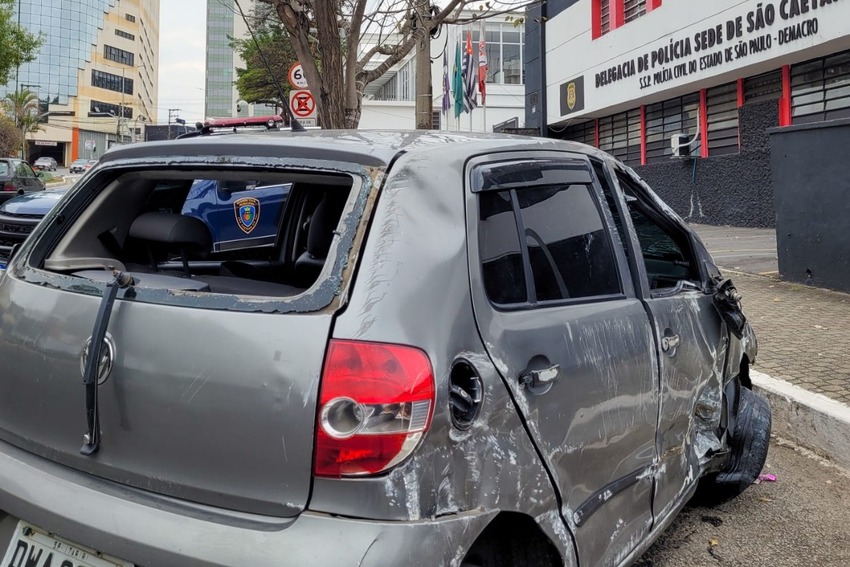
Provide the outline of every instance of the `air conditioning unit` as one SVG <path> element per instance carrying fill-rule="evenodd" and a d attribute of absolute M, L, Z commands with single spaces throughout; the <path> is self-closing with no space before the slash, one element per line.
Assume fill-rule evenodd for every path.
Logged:
<path fill-rule="evenodd" d="M 690 139 L 686 134 L 675 134 L 671 136 L 671 148 L 673 157 L 689 157 L 691 152 Z"/>

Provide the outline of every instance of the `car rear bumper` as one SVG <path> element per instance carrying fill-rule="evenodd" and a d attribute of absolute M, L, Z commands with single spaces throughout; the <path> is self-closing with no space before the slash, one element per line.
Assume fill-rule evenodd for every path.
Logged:
<path fill-rule="evenodd" d="M 270 518 L 221 510 L 175 500 L 119 485 L 55 464 L 0 441 L 0 556 L 4 551 L 20 518 L 67 539 L 147 567 L 170 565 L 192 566 L 225 565 L 309 565 L 313 566 L 458 565 L 465 551 L 498 511 L 476 511 L 416 522 L 384 522 L 355 520 L 308 512 L 294 518 Z"/>

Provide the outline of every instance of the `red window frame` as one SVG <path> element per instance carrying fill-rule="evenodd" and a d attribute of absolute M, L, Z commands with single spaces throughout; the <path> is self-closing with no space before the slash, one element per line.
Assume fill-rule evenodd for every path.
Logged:
<path fill-rule="evenodd" d="M 624 25 L 625 21 L 625 0 L 610 0 L 609 5 L 609 10 L 610 32 Z M 594 40 L 602 36 L 602 0 L 591 0 L 591 35 Z M 646 0 L 646 14 L 658 8 L 662 5 L 662 0 Z"/>

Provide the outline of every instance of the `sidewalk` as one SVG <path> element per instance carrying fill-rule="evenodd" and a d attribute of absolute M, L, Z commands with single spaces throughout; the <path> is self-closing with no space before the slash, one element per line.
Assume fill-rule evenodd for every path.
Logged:
<path fill-rule="evenodd" d="M 850 468 L 850 295 L 778 280 L 775 234 L 772 230 L 693 225 L 726 277 L 731 277 L 741 294 L 744 310 L 758 338 L 759 352 L 751 373 L 755 387 L 770 399 L 773 410 L 774 432 L 827 456 L 842 467 Z"/>
<path fill-rule="evenodd" d="M 725 275 L 732 278 L 743 298 L 744 309 L 756 333 L 759 344 L 759 353 L 754 369 L 794 384 L 812 392 L 821 393 L 850 406 L 850 295 L 780 281 L 775 277 L 754 276 L 724 270 Z"/>

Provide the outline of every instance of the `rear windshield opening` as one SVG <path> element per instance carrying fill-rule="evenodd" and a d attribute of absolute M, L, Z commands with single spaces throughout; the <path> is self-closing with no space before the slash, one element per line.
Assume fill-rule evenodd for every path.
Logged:
<path fill-rule="evenodd" d="M 332 173 L 224 171 L 172 171 L 132 171 L 113 177 L 79 212 L 43 262 L 44 270 L 101 282 L 110 280 L 112 267 L 132 274 L 137 287 L 203 293 L 289 298 L 300 294 L 319 281 L 336 246 L 335 236 L 341 233 L 340 220 L 352 206 L 351 194 L 355 183 L 352 176 Z"/>

